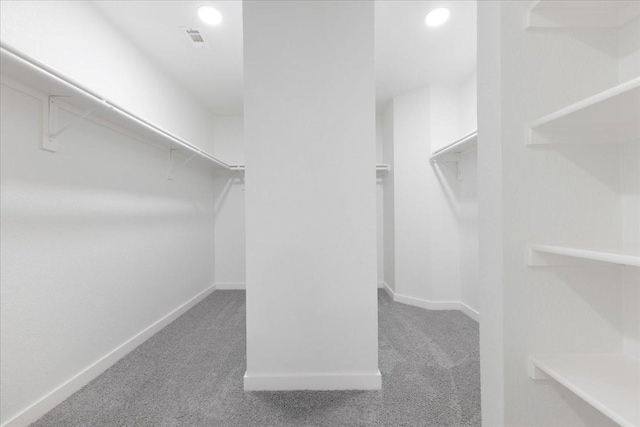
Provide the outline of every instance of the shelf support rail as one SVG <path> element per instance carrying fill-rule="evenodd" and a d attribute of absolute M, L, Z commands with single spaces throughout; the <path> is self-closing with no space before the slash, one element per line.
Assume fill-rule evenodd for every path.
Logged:
<path fill-rule="evenodd" d="M 4 43 L 0 43 L 0 49 L 4 54 L 5 52 L 25 65 L 72 89 L 87 98 L 96 101 L 99 106 L 105 106 L 139 125 L 148 129 L 155 133 L 159 136 L 187 149 L 211 161 L 217 165 L 227 170 L 232 170 L 231 166 L 217 159 L 193 145 L 129 112 L 115 104 L 103 99 L 95 93 L 87 89 L 80 84 L 60 74 L 46 65 L 10 46 Z M 43 149 L 50 151 L 57 151 L 57 146 L 54 138 L 52 142 L 47 134 L 43 142 Z M 54 136 L 58 137 L 62 130 L 58 130 Z M 81 118 L 85 119 L 93 111 L 92 111 Z M 45 129 L 50 129 L 49 124 L 46 124 Z M 45 113 L 45 120 L 49 118 Z"/>

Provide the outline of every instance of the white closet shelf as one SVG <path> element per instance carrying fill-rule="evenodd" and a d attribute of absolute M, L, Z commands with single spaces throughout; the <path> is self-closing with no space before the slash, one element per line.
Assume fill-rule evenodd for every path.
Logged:
<path fill-rule="evenodd" d="M 637 0 L 623 1 L 602 0 L 596 1 L 573 1 L 539 0 L 533 2 L 527 10 L 525 18 L 525 29 L 530 28 L 619 28 L 640 15 L 640 4 Z"/>
<path fill-rule="evenodd" d="M 389 164 L 377 164 L 376 167 L 376 172 L 381 174 L 385 174 L 391 170 L 391 168 Z M 229 165 L 229 170 L 234 171 L 245 173 L 245 165 L 231 165 L 230 167 Z"/>
<path fill-rule="evenodd" d="M 596 261 L 620 265 L 640 267 L 640 255 L 621 251 L 607 251 L 588 249 L 575 247 L 559 246 L 540 244 L 529 244 L 528 265 L 535 266 L 571 265 L 578 261 L 583 260 Z"/>
<path fill-rule="evenodd" d="M 0 59 L 2 76 L 27 87 L 44 96 L 49 96 L 47 107 L 48 114 L 44 115 L 45 123 L 45 134 L 43 138 L 43 148 L 52 151 L 57 151 L 55 139 L 66 127 L 56 132 L 51 132 L 51 111 L 54 107 L 55 100 L 59 98 L 70 107 L 85 112 L 79 116 L 79 120 L 90 115 L 111 124 L 145 140 L 167 143 L 167 149 L 179 150 L 184 149 L 213 163 L 214 167 L 229 170 L 234 170 L 232 166 L 216 158 L 204 150 L 188 142 L 131 112 L 100 96 L 89 89 L 34 59 L 4 44 L 0 44 Z"/>
<path fill-rule="evenodd" d="M 430 158 L 431 162 L 446 161 L 459 161 L 460 159 L 461 153 L 475 147 L 477 143 L 477 130 L 474 131 L 456 140 L 442 148 L 433 152 Z"/>
<path fill-rule="evenodd" d="M 640 360 L 619 353 L 585 354 L 561 354 L 537 354 L 529 356 L 529 376 L 533 379 L 539 380 L 551 378 L 558 382 L 618 424 L 624 427 L 640 427 Z"/>
<path fill-rule="evenodd" d="M 386 173 L 390 172 L 391 168 L 392 167 L 388 164 L 377 164 L 376 167 L 376 173 L 382 175 L 386 174 Z"/>
<path fill-rule="evenodd" d="M 626 82 L 568 106 L 527 124 L 526 144 L 565 143 L 616 143 L 632 141 L 640 139 L 640 126 L 637 121 L 640 116 L 640 76 Z"/>

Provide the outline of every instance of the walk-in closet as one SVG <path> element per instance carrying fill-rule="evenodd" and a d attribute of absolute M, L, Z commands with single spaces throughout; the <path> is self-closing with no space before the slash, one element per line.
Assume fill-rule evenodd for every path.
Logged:
<path fill-rule="evenodd" d="M 640 2 L 636 0 L 437 1 L 431 0 L 204 0 L 192 1 L 84 0 L 68 1 L 0 0 L 0 427 L 123 426 L 223 426 L 640 427 Z"/>

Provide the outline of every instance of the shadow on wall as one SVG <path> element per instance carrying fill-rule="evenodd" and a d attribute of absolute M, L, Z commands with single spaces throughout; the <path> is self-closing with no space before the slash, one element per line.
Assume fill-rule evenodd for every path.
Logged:
<path fill-rule="evenodd" d="M 241 172 L 233 172 L 233 175 L 228 175 L 216 174 L 214 181 L 215 194 L 214 205 L 214 213 L 217 215 L 220 209 L 227 197 L 233 185 L 240 185 L 244 186 L 244 178 Z"/>

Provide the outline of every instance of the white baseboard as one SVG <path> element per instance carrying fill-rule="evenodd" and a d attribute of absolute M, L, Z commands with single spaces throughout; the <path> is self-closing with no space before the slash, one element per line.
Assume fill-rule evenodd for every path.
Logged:
<path fill-rule="evenodd" d="M 34 422 L 98 376 L 134 349 L 206 297 L 216 289 L 214 284 L 163 317 L 94 363 L 12 418 L 4 423 L 1 427 L 18 427 L 27 426 Z"/>
<path fill-rule="evenodd" d="M 479 313 L 461 301 L 432 301 L 408 296 L 396 293 L 385 283 L 383 283 L 384 289 L 393 301 L 430 310 L 458 310 L 477 322 L 479 322 Z"/>
<path fill-rule="evenodd" d="M 218 290 L 246 290 L 246 283 L 244 282 L 220 282 L 215 284 L 215 289 Z"/>
<path fill-rule="evenodd" d="M 263 375 L 255 376 L 245 373 L 244 378 L 244 391 L 251 391 L 320 390 L 381 390 L 381 375 L 379 370 L 375 373 L 369 374 L 346 374 L 324 375 L 315 374 L 301 375 Z"/>
<path fill-rule="evenodd" d="M 390 288 L 386 282 L 383 282 L 383 288 L 388 295 L 393 301 L 395 296 L 395 295 L 394 291 Z"/>
<path fill-rule="evenodd" d="M 395 292 L 394 301 L 406 304 L 431 310 L 460 310 L 459 301 L 433 301 L 404 295 L 396 293 Z"/>
<path fill-rule="evenodd" d="M 460 311 L 461 311 L 469 317 L 479 323 L 480 319 L 479 312 L 465 304 L 465 303 L 461 301 L 459 302 L 460 306 Z"/>

